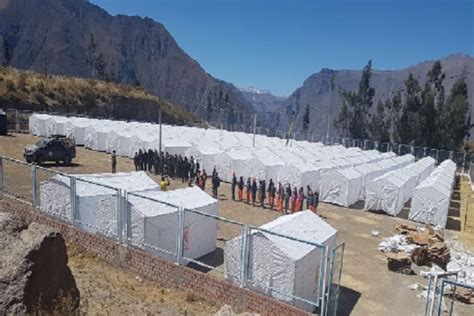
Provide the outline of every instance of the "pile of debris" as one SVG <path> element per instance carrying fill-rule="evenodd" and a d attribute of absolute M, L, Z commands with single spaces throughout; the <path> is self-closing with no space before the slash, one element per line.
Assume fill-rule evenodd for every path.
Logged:
<path fill-rule="evenodd" d="M 447 272 L 457 272 L 457 280 L 461 283 L 474 284 L 474 255 L 465 249 L 461 244 L 454 242 L 446 242 L 441 231 L 433 229 L 431 226 L 419 227 L 409 224 L 401 224 L 394 227 L 397 233 L 393 236 L 386 238 L 380 243 L 378 249 L 386 254 L 388 267 L 392 271 L 407 274 L 415 274 L 412 268 L 412 264 L 419 266 L 430 266 L 429 271 L 421 271 L 420 275 L 427 277 L 431 275 Z M 474 293 L 470 290 L 462 288 L 457 288 L 455 295 L 458 300 L 468 304 L 474 304 Z M 419 284 L 415 284 L 409 288 L 416 290 L 423 289 L 424 291 L 421 297 L 426 297 L 427 293 L 426 288 Z"/>
<path fill-rule="evenodd" d="M 411 263 L 422 266 L 435 264 L 445 270 L 450 258 L 450 250 L 444 241 L 444 237 L 440 231 L 434 230 L 431 226 L 419 227 L 409 224 L 401 224 L 396 226 L 397 235 L 384 239 L 379 245 L 379 250 L 386 253 L 388 262 L 388 268 L 392 271 L 410 274 L 414 273 L 411 267 Z"/>

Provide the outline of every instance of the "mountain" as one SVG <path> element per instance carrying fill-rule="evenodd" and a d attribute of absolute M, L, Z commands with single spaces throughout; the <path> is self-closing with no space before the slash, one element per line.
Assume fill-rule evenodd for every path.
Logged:
<path fill-rule="evenodd" d="M 252 106 L 254 110 L 259 113 L 274 112 L 282 105 L 284 100 L 286 100 L 286 97 L 275 96 L 271 94 L 268 90 L 262 90 L 252 86 L 245 88 L 239 88 L 239 89 L 243 96 Z"/>
<path fill-rule="evenodd" d="M 310 109 L 310 122 L 308 132 L 317 135 L 326 135 L 329 129 L 329 135 L 337 135 L 332 122 L 337 118 L 342 104 L 342 99 L 337 89 L 356 91 L 362 74 L 362 70 L 340 70 L 322 69 L 321 71 L 312 75 L 305 80 L 302 86 L 286 99 L 283 103 L 270 117 L 265 119 L 266 123 L 273 122 L 272 127 L 276 129 L 287 130 L 294 111 L 294 132 L 302 132 L 304 111 L 308 104 Z M 371 80 L 371 86 L 375 88 L 376 94 L 374 100 L 374 106 L 380 100 L 384 100 L 388 97 L 392 97 L 395 91 L 404 90 L 404 82 L 408 77 L 409 73 L 413 73 L 416 78 L 423 84 L 430 69 L 435 61 L 426 61 L 407 68 L 396 70 L 373 70 L 373 76 Z M 464 54 L 456 54 L 440 59 L 446 78 L 444 82 L 445 89 L 447 96 L 453 84 L 461 74 L 465 73 L 469 94 L 469 99 L 471 106 L 471 112 L 474 113 L 474 58 Z"/>
<path fill-rule="evenodd" d="M 176 124 L 199 125 L 199 121 L 194 115 L 164 101 L 138 87 L 122 85 L 96 80 L 49 75 L 47 76 L 29 71 L 22 71 L 9 67 L 0 69 L 0 105 L 5 109 L 12 108 L 24 110 L 43 111 L 66 114 L 84 114 L 95 117 L 154 122 L 159 122 L 159 109 L 161 106 L 163 123 Z"/>
<path fill-rule="evenodd" d="M 134 17 L 120 15 L 112 16 L 102 9 L 84 0 L 0 0 L 0 63 L 7 63 L 16 68 L 51 74 L 106 80 L 129 85 L 139 85 L 149 92 L 207 120 L 230 123 L 246 122 L 253 112 L 253 108 L 236 87 L 231 84 L 213 77 L 205 72 L 201 66 L 181 49 L 163 25 L 148 18 Z"/>

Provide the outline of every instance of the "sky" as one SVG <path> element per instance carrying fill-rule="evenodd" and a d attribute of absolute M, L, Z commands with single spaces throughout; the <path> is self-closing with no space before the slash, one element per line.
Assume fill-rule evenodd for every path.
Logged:
<path fill-rule="evenodd" d="M 454 53 L 463 53 L 474 56 L 474 0 L 275 0 L 90 0 L 113 15 L 120 14 L 148 17 L 164 24 L 179 45 L 211 75 L 241 87 L 255 86 L 281 96 L 289 95 L 304 82 L 307 77 L 323 68 L 340 69 L 361 69 L 371 59 L 375 69 L 400 69 L 423 61 L 441 58 Z"/>

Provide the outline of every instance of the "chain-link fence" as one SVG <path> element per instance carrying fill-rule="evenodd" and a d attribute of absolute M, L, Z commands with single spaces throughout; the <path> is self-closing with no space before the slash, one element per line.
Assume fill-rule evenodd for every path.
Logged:
<path fill-rule="evenodd" d="M 309 311 L 319 310 L 322 314 L 336 309 L 342 264 L 343 252 L 332 251 L 332 246 L 307 241 L 224 218 L 217 215 L 217 208 L 204 206 L 191 209 L 171 204 L 149 196 L 149 192 L 130 192 L 91 180 L 86 176 L 70 175 L 39 166 L 0 156 L 0 197 L 15 200 L 32 206 L 33 211 L 39 211 L 53 218 L 91 233 L 100 235 L 140 249 L 170 261 L 221 277 L 228 281 L 274 297 Z M 331 307 L 325 305 L 329 299 Z"/>

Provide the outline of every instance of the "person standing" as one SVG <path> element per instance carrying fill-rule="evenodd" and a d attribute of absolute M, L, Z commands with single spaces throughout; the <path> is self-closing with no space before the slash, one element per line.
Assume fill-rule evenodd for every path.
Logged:
<path fill-rule="evenodd" d="M 214 198 L 218 199 L 218 189 L 220 185 L 220 180 L 217 172 L 216 172 L 212 179 L 212 184 L 213 194 Z"/>
<path fill-rule="evenodd" d="M 247 180 L 246 191 L 246 196 L 247 204 L 250 204 L 250 198 L 252 187 L 251 180 L 249 176 Z"/>
<path fill-rule="evenodd" d="M 296 210 L 298 211 L 302 211 L 305 197 L 304 192 L 304 191 L 303 187 L 300 187 L 300 189 L 298 193 L 297 207 Z"/>
<path fill-rule="evenodd" d="M 164 192 L 168 191 L 168 188 L 170 184 L 170 182 L 168 178 L 162 177 L 160 184 L 160 187 L 161 191 L 166 191 Z"/>
<path fill-rule="evenodd" d="M 297 195 L 298 195 L 297 187 L 296 186 L 293 188 L 293 192 L 291 198 L 291 211 L 293 214 L 296 210 Z"/>
<path fill-rule="evenodd" d="M 319 192 L 317 191 L 315 191 L 314 194 L 313 202 L 314 212 L 317 212 L 318 205 L 319 203 Z"/>
<path fill-rule="evenodd" d="M 137 171 L 139 170 L 138 154 L 136 151 L 133 159 L 136 172 Z"/>
<path fill-rule="evenodd" d="M 290 208 L 290 201 L 292 193 L 291 186 L 292 185 L 288 184 L 286 189 L 285 192 L 285 196 L 284 200 L 285 204 L 285 214 L 288 214 L 288 212 Z"/>
<path fill-rule="evenodd" d="M 231 185 L 231 188 L 232 200 L 236 201 L 235 200 L 235 192 L 237 184 L 237 179 L 234 171 L 233 174 Z"/>
<path fill-rule="evenodd" d="M 273 211 L 274 204 L 275 190 L 273 180 L 271 179 L 270 178 L 268 186 L 268 190 L 267 190 L 269 201 L 270 207 Z"/>
<path fill-rule="evenodd" d="M 111 156 L 112 173 L 116 173 L 116 167 L 117 163 L 116 152 L 117 151 L 113 150 Z"/>
<path fill-rule="evenodd" d="M 265 208 L 265 204 L 264 206 L 266 195 L 266 185 L 265 180 L 262 180 L 260 183 L 260 192 L 259 196 L 260 200 L 260 206 L 263 208 Z"/>
<path fill-rule="evenodd" d="M 238 184 L 238 198 L 241 203 L 243 199 L 243 197 L 244 181 L 242 176 L 240 176 Z"/>
<path fill-rule="evenodd" d="M 201 176 L 202 182 L 201 180 L 202 186 L 202 190 L 205 191 L 206 184 L 207 180 L 207 174 L 205 169 L 204 168 Z"/>
<path fill-rule="evenodd" d="M 313 194 L 311 187 L 308 184 L 307 186 L 307 209 L 310 209 L 310 203 L 313 201 L 309 200 L 312 198 Z"/>
<path fill-rule="evenodd" d="M 253 178 L 252 185 L 252 200 L 253 206 L 255 206 L 257 190 L 257 185 L 256 180 L 257 179 Z"/>
<path fill-rule="evenodd" d="M 281 182 L 278 183 L 277 200 L 277 211 L 281 213 L 283 212 L 283 198 L 284 192 L 283 187 L 281 183 Z"/>

